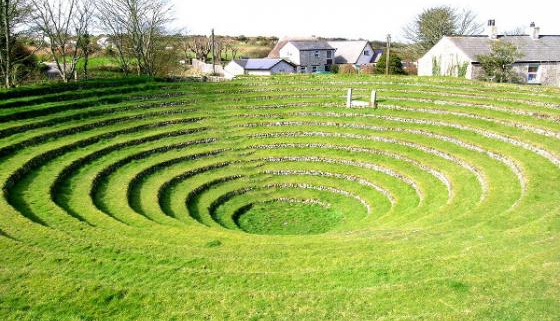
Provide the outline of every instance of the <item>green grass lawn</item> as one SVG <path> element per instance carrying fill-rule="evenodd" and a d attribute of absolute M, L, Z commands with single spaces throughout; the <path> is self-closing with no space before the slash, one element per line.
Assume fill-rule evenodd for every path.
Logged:
<path fill-rule="evenodd" d="M 446 78 L 322 75 L 290 75 L 259 78 L 244 78 L 222 83 L 171 83 L 142 78 L 94 80 L 77 83 L 25 87 L 0 92 L 0 257 L 0 319 L 5 320 L 526 320 L 560 320 L 560 88 L 502 85 Z M 345 94 L 351 86 L 357 98 L 366 99 L 372 89 L 378 90 L 379 108 L 345 108 Z M 92 61 L 93 69 L 108 61 Z"/>

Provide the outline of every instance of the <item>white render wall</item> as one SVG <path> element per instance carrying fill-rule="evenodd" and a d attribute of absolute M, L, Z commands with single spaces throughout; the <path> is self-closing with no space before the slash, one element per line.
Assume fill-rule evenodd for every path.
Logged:
<path fill-rule="evenodd" d="M 356 64 L 359 66 L 363 65 L 368 64 L 370 63 L 374 53 L 373 50 L 373 49 L 369 43 L 367 43 L 367 44 L 363 50 L 362 50 L 361 54 L 358 59 Z M 365 56 L 364 53 L 365 50 L 369 51 L 369 56 Z"/>
<path fill-rule="evenodd" d="M 440 66 L 440 76 L 458 76 L 458 67 L 465 63 L 469 64 L 467 71 L 466 78 L 471 80 L 473 76 L 471 64 L 472 62 L 464 53 L 445 37 L 439 42 L 427 53 L 418 61 L 418 76 L 438 76 L 433 74 L 433 59 L 436 58 Z"/>
<path fill-rule="evenodd" d="M 272 74 L 270 70 L 247 70 L 246 73 L 248 75 L 252 75 L 265 76 L 270 75 Z"/>
<path fill-rule="evenodd" d="M 232 61 L 231 62 L 227 64 L 224 68 L 224 73 L 225 77 L 230 79 L 234 77 L 239 75 L 243 75 L 245 72 L 244 68 L 239 65 L 236 62 Z"/>
<path fill-rule="evenodd" d="M 301 65 L 301 59 L 299 50 L 292 44 L 288 42 L 285 46 L 280 49 L 280 58 L 283 58 L 288 60 L 297 65 Z"/>

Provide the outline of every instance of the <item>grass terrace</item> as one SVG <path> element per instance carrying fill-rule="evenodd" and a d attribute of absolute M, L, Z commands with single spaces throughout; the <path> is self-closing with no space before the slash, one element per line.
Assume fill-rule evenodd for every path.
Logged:
<path fill-rule="evenodd" d="M 560 311 L 560 90 L 552 88 L 493 84 L 443 78 L 318 75 L 297 75 L 262 78 L 246 78 L 224 83 L 173 83 L 141 78 L 98 80 L 62 85 L 26 87 L 0 93 L 0 257 L 0 319 L 5 320 L 224 320 L 559 320 Z M 350 87 L 364 101 L 375 88 L 380 99 L 379 108 L 345 108 L 345 92 Z"/>

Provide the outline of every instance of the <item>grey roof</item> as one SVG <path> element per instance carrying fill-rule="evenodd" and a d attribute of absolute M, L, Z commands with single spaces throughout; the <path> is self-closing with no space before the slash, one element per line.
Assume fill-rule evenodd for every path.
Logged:
<path fill-rule="evenodd" d="M 263 59 L 242 59 L 234 60 L 237 64 L 247 70 L 270 70 L 279 63 L 283 61 L 291 65 L 291 63 L 283 59 L 261 58 Z"/>
<path fill-rule="evenodd" d="M 330 46 L 328 42 L 324 41 L 317 40 L 305 41 L 307 40 L 304 40 L 300 41 L 291 41 L 287 42 L 290 43 L 295 46 L 298 50 L 334 50 L 336 49 L 331 46 Z"/>
<path fill-rule="evenodd" d="M 374 49 L 373 57 L 371 61 L 373 63 L 378 63 L 380 59 L 384 52 L 384 50 L 382 49 Z"/>
<path fill-rule="evenodd" d="M 359 58 L 363 52 L 368 43 L 367 41 L 329 41 L 328 43 L 331 47 L 336 48 L 335 61 L 336 64 L 356 64 Z"/>
<path fill-rule="evenodd" d="M 268 55 L 268 58 L 280 58 L 280 50 L 288 43 L 292 41 L 317 41 L 317 38 L 313 37 L 286 37 L 282 39 L 278 41 L 278 42 Z"/>
<path fill-rule="evenodd" d="M 535 62 L 560 61 L 560 35 L 546 35 L 540 36 L 538 40 L 534 40 L 529 36 L 525 35 L 517 36 L 507 36 L 499 35 L 498 39 L 514 44 L 523 55 L 520 61 Z M 452 36 L 447 38 L 466 54 L 472 61 L 477 62 L 477 55 L 483 55 L 490 53 L 491 43 L 495 41 L 486 36 Z"/>

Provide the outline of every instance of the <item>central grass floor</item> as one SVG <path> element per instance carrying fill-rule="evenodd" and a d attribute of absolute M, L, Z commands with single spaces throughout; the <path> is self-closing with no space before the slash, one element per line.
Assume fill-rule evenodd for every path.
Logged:
<path fill-rule="evenodd" d="M 18 88 L 0 94 L 0 320 L 539 320 L 560 321 L 560 88 L 492 84 L 448 78 L 318 75 L 289 75 L 268 77 L 249 77 L 222 83 L 184 82 L 174 83 L 142 78 L 102 80 Z M 349 87 L 360 100 L 378 90 L 379 108 L 346 108 L 344 95 Z"/>
<path fill-rule="evenodd" d="M 319 204 L 302 204 L 279 201 L 272 201 L 253 206 L 245 212 L 239 214 L 238 225 L 244 232 L 259 234 L 282 235 L 318 234 L 326 232 L 335 227 L 344 217 L 335 210 Z"/>

